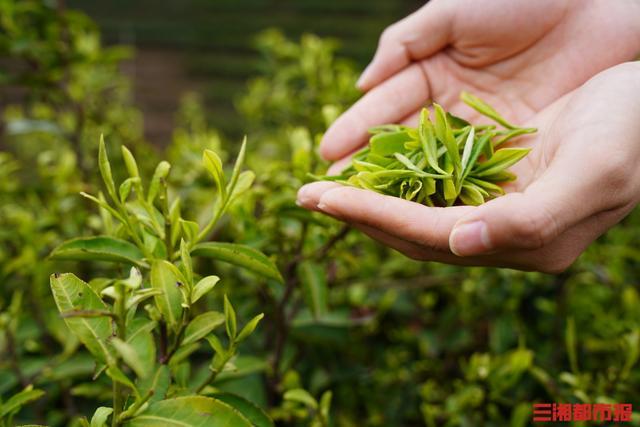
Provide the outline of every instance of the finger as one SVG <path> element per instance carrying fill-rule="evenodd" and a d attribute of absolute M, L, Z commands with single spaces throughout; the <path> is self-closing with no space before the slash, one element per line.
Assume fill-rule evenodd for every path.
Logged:
<path fill-rule="evenodd" d="M 333 182 L 325 181 L 318 181 L 303 186 L 298 190 L 296 203 L 300 206 L 312 210 L 318 210 L 317 205 L 323 193 L 331 189 L 341 187 L 341 185 Z"/>
<path fill-rule="evenodd" d="M 453 14 L 451 7 L 444 1 L 431 1 L 427 5 L 400 21 L 390 26 L 382 33 L 377 50 L 372 61 L 362 74 L 356 85 L 363 91 L 367 91 L 404 68 L 413 61 L 427 58 L 446 46 L 450 37 Z"/>
<path fill-rule="evenodd" d="M 394 197 L 377 194 L 371 191 L 342 186 L 324 191 L 320 197 L 317 206 L 319 210 L 344 221 L 362 224 L 376 229 L 399 238 L 433 250 L 442 251 L 449 251 L 448 241 L 451 230 L 458 220 L 474 208 L 465 206 L 444 208 L 432 208 Z"/>
<path fill-rule="evenodd" d="M 356 151 L 354 151 L 341 159 L 333 163 L 329 168 L 327 172 L 328 175 L 338 175 L 351 164 L 351 160 Z"/>
<path fill-rule="evenodd" d="M 429 97 L 429 87 L 424 73 L 418 64 L 416 64 L 407 68 L 368 93 L 337 119 L 324 135 L 320 147 L 320 155 L 329 160 L 337 160 L 365 144 L 368 139 L 368 129 L 373 126 L 388 123 L 396 123 L 403 118 L 416 111 L 426 103 Z"/>
<path fill-rule="evenodd" d="M 610 194 L 616 191 L 615 185 L 607 191 L 603 186 L 608 185 L 599 170 L 597 174 L 590 165 L 602 163 L 597 161 L 588 161 L 585 157 L 577 158 L 575 153 L 558 153 L 558 155 L 544 174 L 521 193 L 511 193 L 490 201 L 471 212 L 456 224 L 450 236 L 450 249 L 459 256 L 469 256 L 516 249 L 536 249 L 544 247 L 565 231 L 598 212 L 619 207 L 612 203 Z"/>

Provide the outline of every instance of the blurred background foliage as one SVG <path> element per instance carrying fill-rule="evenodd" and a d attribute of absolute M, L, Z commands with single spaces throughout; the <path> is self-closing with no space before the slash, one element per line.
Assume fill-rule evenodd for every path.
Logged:
<path fill-rule="evenodd" d="M 200 167 L 202 149 L 215 149 L 225 161 L 234 158 L 238 133 L 249 134 L 248 166 L 258 175 L 251 193 L 233 206 L 213 238 L 250 244 L 275 259 L 286 281 L 284 288 L 221 263 L 201 265 L 224 278 L 220 285 L 231 296 L 242 319 L 260 310 L 266 315 L 237 370 L 220 377 L 214 386 L 241 395 L 265 409 L 279 426 L 304 426 L 317 421 L 314 409 L 282 398 L 286 391 L 303 387 L 318 399 L 327 389 L 333 392 L 330 426 L 530 426 L 532 402 L 625 402 L 640 406 L 640 318 L 638 289 L 640 222 L 637 211 L 591 246 L 570 270 L 557 276 L 484 268 L 461 268 L 411 261 L 328 219 L 295 207 L 295 192 L 309 173 L 326 167 L 314 152 L 324 128 L 359 95 L 352 89 L 360 66 L 369 57 L 380 29 L 415 6 L 415 2 L 348 2 L 184 1 L 161 7 L 151 2 L 73 2 L 93 14 L 111 42 L 134 42 L 142 59 L 148 46 L 173 52 L 146 63 L 160 75 L 179 51 L 182 84 L 167 86 L 167 75 L 153 84 L 130 49 L 103 45 L 97 25 L 83 14 L 45 0 L 0 0 L 0 95 L 1 103 L 0 181 L 0 423 L 32 422 L 50 425 L 78 425 L 78 420 L 109 400 L 109 390 L 92 381 L 94 362 L 70 335 L 56 311 L 48 287 L 49 273 L 72 270 L 85 280 L 123 271 L 100 263 L 69 264 L 46 259 L 51 250 L 65 239 L 101 233 L 103 222 L 96 210 L 77 195 L 79 191 L 97 192 L 96 152 L 99 133 L 106 135 L 111 156 L 117 160 L 120 143 L 131 147 L 146 173 L 159 158 L 172 163 L 171 183 L 189 217 L 201 217 L 210 206 L 214 186 Z M 21 410 L 7 403 L 30 383 L 46 392 Z M 340 43 L 300 33 L 310 30 L 340 38 Z M 172 100 L 153 110 L 154 92 Z M 257 32 L 273 24 L 286 29 L 282 31 Z"/>

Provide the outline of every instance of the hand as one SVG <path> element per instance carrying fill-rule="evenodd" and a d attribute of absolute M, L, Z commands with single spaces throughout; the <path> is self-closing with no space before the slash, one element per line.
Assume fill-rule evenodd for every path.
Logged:
<path fill-rule="evenodd" d="M 603 70 L 634 58 L 640 51 L 640 0 L 634 0 L 431 0 L 426 6 L 384 31 L 375 57 L 360 79 L 359 87 L 369 92 L 348 111 L 340 117 L 326 133 L 321 145 L 321 154 L 329 160 L 338 160 L 365 144 L 368 138 L 367 128 L 385 123 L 416 122 L 418 111 L 430 100 L 434 100 L 453 113 L 472 120 L 478 118 L 473 111 L 459 102 L 460 91 L 466 90 L 486 100 L 512 122 L 525 123 L 541 110 Z"/>
<path fill-rule="evenodd" d="M 319 182 L 303 186 L 298 194 L 298 204 L 322 212 L 349 223 L 375 239 L 415 259 L 466 265 L 500 266 L 555 273 L 565 270 L 590 243 L 629 213 L 640 199 L 640 62 L 619 65 L 603 72 L 543 110 L 529 124 L 539 127 L 539 133 L 518 140 L 518 145 L 531 147 L 532 151 L 525 159 L 512 168 L 519 178 L 507 187 L 507 194 L 476 207 L 462 206 L 431 208 L 401 199 L 328 182 Z"/>

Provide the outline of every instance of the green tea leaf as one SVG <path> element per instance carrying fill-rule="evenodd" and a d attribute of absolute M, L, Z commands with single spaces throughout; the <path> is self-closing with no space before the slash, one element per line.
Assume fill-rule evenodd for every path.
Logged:
<path fill-rule="evenodd" d="M 134 383 L 115 365 L 112 365 L 106 368 L 106 373 L 112 380 L 116 382 L 124 385 L 131 389 L 138 398 L 140 397 L 138 390 Z"/>
<path fill-rule="evenodd" d="M 218 276 L 211 275 L 203 278 L 195 285 L 191 297 L 191 303 L 193 304 L 199 300 L 203 296 L 209 292 L 213 289 L 220 279 Z"/>
<path fill-rule="evenodd" d="M 29 385 L 22 391 L 12 396 L 5 402 L 0 405 L 0 419 L 15 413 L 19 411 L 25 404 L 37 400 L 45 394 L 44 390 L 34 389 L 32 385 Z"/>
<path fill-rule="evenodd" d="M 303 291 L 303 296 L 308 307 L 316 318 L 326 314 L 328 310 L 328 287 L 326 277 L 326 271 L 317 263 L 310 261 L 304 261 L 299 264 L 298 272 Z"/>
<path fill-rule="evenodd" d="M 495 152 L 492 158 L 485 162 L 479 164 L 472 170 L 471 174 L 475 177 L 484 177 L 493 175 L 506 169 L 515 164 L 529 153 L 531 149 L 525 148 L 504 148 Z"/>
<path fill-rule="evenodd" d="M 194 256 L 206 257 L 230 263 L 237 266 L 242 267 L 268 278 L 275 280 L 281 283 L 283 282 L 282 276 L 274 263 L 265 255 L 261 252 L 249 246 L 238 244 L 222 242 L 206 242 L 195 245 L 190 253 Z"/>
<path fill-rule="evenodd" d="M 231 178 L 227 187 L 226 192 L 228 194 L 232 194 L 235 189 L 239 179 L 241 170 L 244 164 L 246 153 L 247 137 L 246 139 L 246 135 L 244 138 L 232 172 Z"/>
<path fill-rule="evenodd" d="M 257 315 L 253 318 L 245 325 L 236 338 L 236 343 L 240 343 L 253 333 L 257 326 L 259 322 L 263 319 L 264 315 L 263 313 Z"/>
<path fill-rule="evenodd" d="M 231 406 L 239 412 L 255 427 L 274 427 L 274 423 L 263 410 L 251 402 L 240 396 L 234 394 L 221 392 L 216 392 L 211 396 L 215 399 Z"/>
<path fill-rule="evenodd" d="M 125 363 L 135 372 L 138 377 L 142 378 L 146 377 L 148 373 L 148 369 L 154 366 L 146 366 L 139 357 L 135 349 L 129 344 L 123 341 L 116 337 L 113 337 L 111 340 L 112 345 Z"/>
<path fill-rule="evenodd" d="M 78 238 L 64 242 L 52 251 L 50 258 L 54 260 L 77 261 L 99 261 L 123 263 L 140 267 L 147 267 L 143 260 L 144 257 L 141 251 L 134 245 L 126 241 L 107 236 L 95 236 L 97 237 Z"/>
<path fill-rule="evenodd" d="M 223 168 L 221 159 L 219 157 L 214 151 L 210 150 L 205 150 L 203 154 L 203 163 L 205 167 L 213 177 L 216 184 L 220 200 L 226 200 L 226 181 Z"/>
<path fill-rule="evenodd" d="M 121 148 L 122 156 L 126 167 L 130 177 L 140 177 L 139 172 L 136 160 L 131 152 L 126 146 L 122 145 Z"/>
<path fill-rule="evenodd" d="M 225 293 L 224 300 L 224 312 L 226 327 L 227 334 L 230 340 L 235 340 L 237 333 L 237 323 L 235 311 L 228 298 Z"/>
<path fill-rule="evenodd" d="M 79 310 L 88 311 L 107 311 L 108 307 L 93 290 L 89 285 L 72 274 L 55 274 L 51 276 L 50 281 L 51 288 L 58 310 L 62 313 Z M 109 364 L 113 361 L 112 351 L 108 343 L 109 338 L 113 335 L 111 320 L 105 317 L 65 317 L 64 321 L 71 331 L 85 346 L 98 361 Z"/>
<path fill-rule="evenodd" d="M 441 169 L 438 163 L 438 148 L 433 125 L 429 120 L 429 114 L 427 109 L 422 109 L 419 129 L 420 141 L 426 159 L 430 167 L 441 174 L 446 175 L 445 171 Z"/>
<path fill-rule="evenodd" d="M 162 182 L 167 178 L 169 174 L 171 169 L 171 165 L 165 161 L 161 161 L 157 166 L 149 186 L 147 197 L 147 203 L 152 204 L 158 195 L 162 185 Z"/>
<path fill-rule="evenodd" d="M 387 132 L 374 135 L 370 140 L 370 147 L 372 155 L 385 156 L 392 155 L 395 153 L 404 151 L 404 146 L 405 142 L 413 140 L 406 131 L 402 131 L 398 132 Z"/>
<path fill-rule="evenodd" d="M 283 396 L 284 400 L 289 401 L 297 402 L 302 404 L 314 410 L 318 408 L 318 404 L 314 397 L 310 393 L 303 389 L 293 389 L 285 392 Z"/>
<path fill-rule="evenodd" d="M 446 114 L 440 105 L 434 103 L 435 119 L 434 125 L 436 136 L 445 146 L 448 154 L 453 165 L 453 170 L 457 175 L 461 170 L 461 162 L 459 153 L 457 143 L 449 125 Z M 446 167 L 444 170 L 447 171 Z"/>
<path fill-rule="evenodd" d="M 150 277 L 151 287 L 162 291 L 162 294 L 154 296 L 156 304 L 167 324 L 172 327 L 176 327 L 182 314 L 182 296 L 179 287 L 184 285 L 180 280 L 174 269 L 175 267 L 167 261 L 155 260 L 152 265 Z"/>
<path fill-rule="evenodd" d="M 186 396 L 159 401 L 152 404 L 142 413 L 124 424 L 125 427 L 154 427 L 163 426 L 168 427 L 172 426 L 181 427 L 254 427 L 251 422 L 232 406 L 212 398 L 201 396 Z"/>
<path fill-rule="evenodd" d="M 185 331 L 182 343 L 184 345 L 195 342 L 203 338 L 216 328 L 225 322 L 225 315 L 222 313 L 214 311 L 211 311 L 204 313 L 197 316 L 189 323 Z"/>
<path fill-rule="evenodd" d="M 104 140 L 104 136 L 101 134 L 99 145 L 99 154 L 98 158 L 99 168 L 104 183 L 108 193 L 114 202 L 118 202 L 115 184 L 113 178 L 111 168 L 108 157 Z"/>
<path fill-rule="evenodd" d="M 107 427 L 107 420 L 109 416 L 113 413 L 113 408 L 109 407 L 98 407 L 94 413 L 91 419 L 90 427 Z"/>
<path fill-rule="evenodd" d="M 164 365 L 159 365 L 155 373 L 145 378 L 138 380 L 138 388 L 141 395 L 143 396 L 147 395 L 150 391 L 154 392 L 149 400 L 149 403 L 153 403 L 165 399 L 171 380 L 171 376 L 169 366 L 162 364 Z"/>
<path fill-rule="evenodd" d="M 143 368 L 136 371 L 139 377 L 146 378 L 151 372 L 155 364 L 156 358 L 156 348 L 154 338 L 151 332 L 156 327 L 157 323 L 141 317 L 132 320 L 127 326 L 127 331 L 126 342 L 135 352 Z"/>
<path fill-rule="evenodd" d="M 463 102 L 483 115 L 493 120 L 508 129 L 514 129 L 518 127 L 511 124 L 505 119 L 492 107 L 487 103 L 479 98 L 463 90 L 460 97 Z"/>

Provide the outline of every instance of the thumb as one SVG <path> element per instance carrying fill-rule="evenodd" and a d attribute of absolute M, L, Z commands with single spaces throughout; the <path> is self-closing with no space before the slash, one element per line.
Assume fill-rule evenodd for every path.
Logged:
<path fill-rule="evenodd" d="M 420 9 L 407 17 L 387 28 L 381 35 L 377 50 L 372 61 L 362 74 L 356 85 L 365 92 L 400 71 L 414 61 L 426 58 L 434 54 L 445 46 L 449 41 L 451 22 L 453 14 L 448 2 L 432 0 Z"/>
<path fill-rule="evenodd" d="M 586 169 L 569 171 L 557 166 L 554 170 L 549 170 L 522 193 L 510 193 L 479 206 L 455 224 L 449 236 L 450 250 L 458 256 L 472 256 L 513 249 L 537 249 L 545 246 L 565 231 L 587 218 L 611 207 L 607 192 L 597 193 L 589 190 L 597 176 Z"/>

